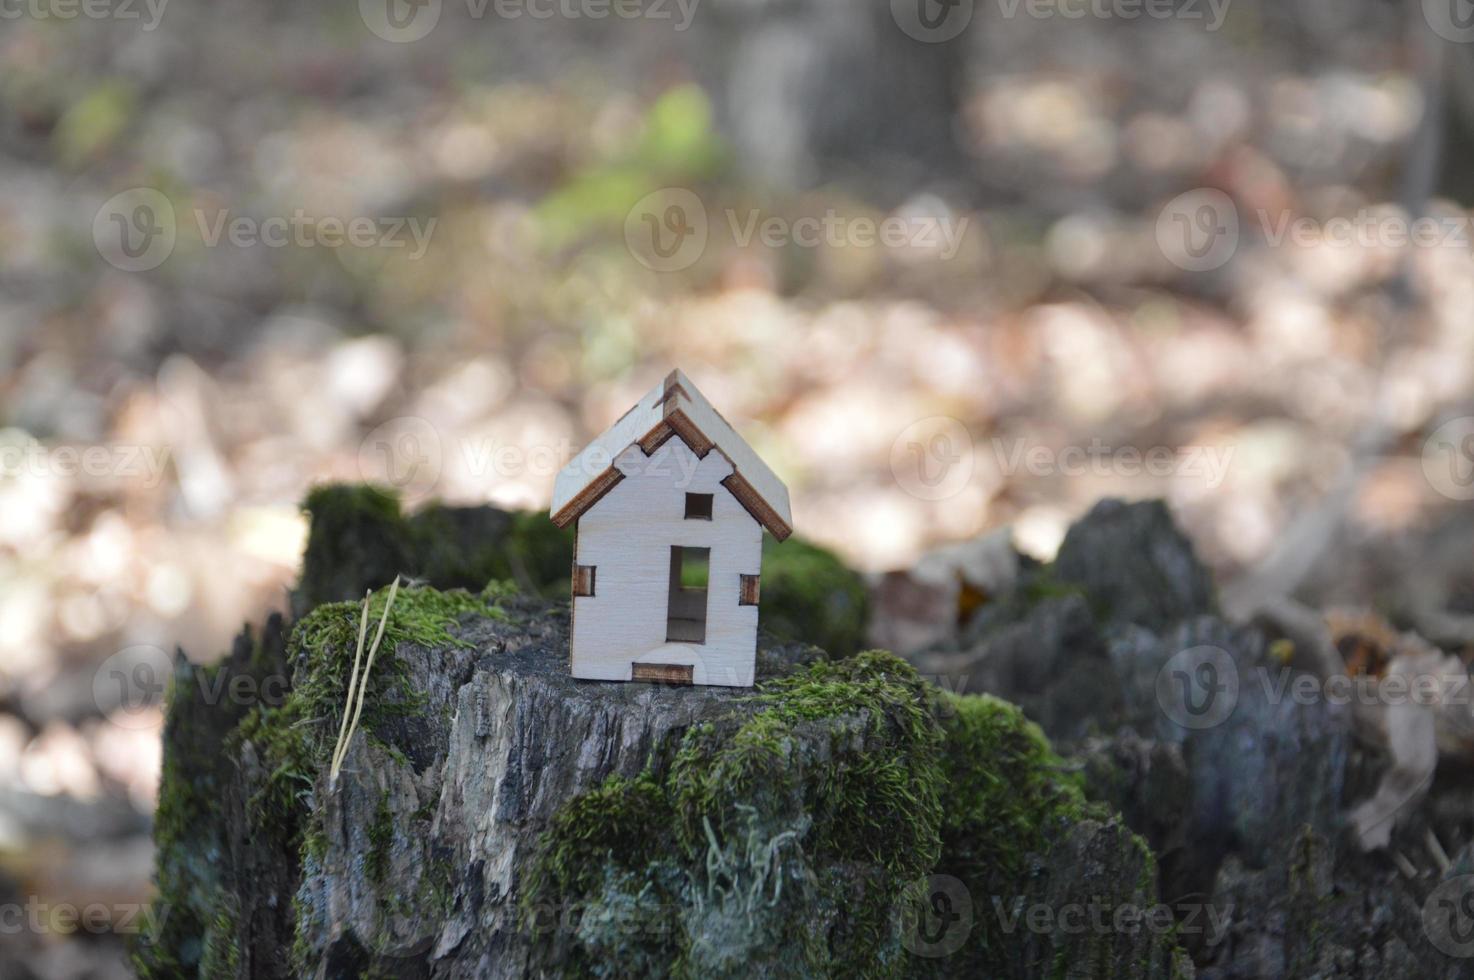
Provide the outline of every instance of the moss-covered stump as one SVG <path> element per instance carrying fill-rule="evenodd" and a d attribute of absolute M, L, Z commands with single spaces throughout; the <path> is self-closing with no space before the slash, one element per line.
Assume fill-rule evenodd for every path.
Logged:
<path fill-rule="evenodd" d="M 1054 564 L 1020 562 L 1015 588 L 984 603 L 963 631 L 960 643 L 916 654 L 919 662 L 952 690 L 985 690 L 1018 704 L 1080 768 L 1089 797 L 1118 812 L 1156 853 L 1156 890 L 1174 914 L 1178 942 L 1192 957 L 1201 976 L 1214 978 L 1371 976 L 1402 979 L 1463 975 L 1424 932 L 1421 911 L 1437 875 L 1393 873 L 1388 852 L 1363 854 L 1343 830 L 1344 813 L 1373 791 L 1387 757 L 1356 740 L 1350 712 L 1331 695 L 1296 696 L 1305 681 L 1321 692 L 1319 680 L 1294 668 L 1293 638 L 1278 634 L 1273 623 L 1230 624 L 1216 614 L 1212 579 L 1161 502 L 1102 501 L 1069 530 Z M 1441 769 L 1427 799 L 1399 816 L 1391 853 L 1420 855 L 1437 841 L 1433 867 L 1444 866 L 1443 847 L 1469 839 L 1467 781 Z M 1056 841 L 1049 852 L 1056 861 L 1065 845 Z"/>
<path fill-rule="evenodd" d="M 182 685 L 171 708 L 158 842 L 161 898 L 171 908 L 170 927 L 159 944 L 139 948 L 140 971 L 151 976 L 746 976 L 1036 975 L 1042 963 L 1059 975 L 1171 977 L 1178 956 L 1170 933 L 1127 937 L 1042 932 L 1008 918 L 1017 903 L 1152 904 L 1150 857 L 1139 840 L 1086 804 L 1036 728 L 1003 701 L 943 696 L 898 658 L 877 651 L 834 662 L 806 645 L 763 646 L 756 692 L 591 683 L 567 675 L 567 608 L 496 587 L 478 593 L 402 589 L 370 680 L 363 717 L 335 786 L 329 774 L 358 627 L 357 603 L 322 605 L 297 624 L 286 642 L 243 644 L 219 670 L 228 678 L 285 669 L 292 683 L 283 700 L 226 712 L 200 701 L 200 685 Z M 933 917 L 930 886 L 956 879 L 972 920 Z"/>
<path fill-rule="evenodd" d="M 567 596 L 573 551 L 573 532 L 557 528 L 543 514 L 506 512 L 490 506 L 460 507 L 432 504 L 411 515 L 403 514 L 398 496 L 389 490 L 368 485 L 335 484 L 316 487 L 302 504 L 311 521 L 301 577 L 293 596 L 293 609 L 299 616 L 323 603 L 360 599 L 366 589 L 379 587 L 401 574 L 441 589 L 481 589 L 492 580 L 514 581 L 522 590 L 556 598 Z"/>
<path fill-rule="evenodd" d="M 490 506 L 455 507 L 434 503 L 412 514 L 403 513 L 397 496 L 385 489 L 366 485 L 336 484 L 314 488 L 303 505 L 312 520 L 302 574 L 293 596 L 293 611 L 299 616 L 323 603 L 357 599 L 401 574 L 439 589 L 480 589 L 491 580 L 511 581 L 524 591 L 558 599 L 569 595 L 574 532 L 558 528 L 540 512 L 506 512 Z M 803 641 L 819 647 L 833 657 L 849 656 L 862 648 L 868 621 L 868 595 L 864 580 L 829 551 L 796 538 L 780 543 L 765 535 L 760 606 L 760 625 L 779 641 Z"/>
<path fill-rule="evenodd" d="M 837 556 L 825 549 L 795 537 L 780 543 L 766 535 L 764 539 L 760 615 L 760 626 L 780 638 L 805 641 L 820 647 L 833 657 L 847 657 L 863 648 L 869 619 L 869 596 L 865 582 L 858 573 L 846 567 Z"/>

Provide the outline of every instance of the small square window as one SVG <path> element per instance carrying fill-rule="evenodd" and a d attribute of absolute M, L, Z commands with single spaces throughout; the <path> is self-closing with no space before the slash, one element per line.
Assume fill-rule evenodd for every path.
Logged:
<path fill-rule="evenodd" d="M 596 566 L 574 565 L 572 593 L 575 597 L 594 597 L 595 590 Z"/>
<path fill-rule="evenodd" d="M 741 574 L 740 580 L 739 605 L 748 606 L 755 606 L 759 604 L 760 598 L 760 576 Z"/>
<path fill-rule="evenodd" d="M 685 499 L 685 519 L 713 520 L 713 494 L 701 494 L 687 493 Z"/>

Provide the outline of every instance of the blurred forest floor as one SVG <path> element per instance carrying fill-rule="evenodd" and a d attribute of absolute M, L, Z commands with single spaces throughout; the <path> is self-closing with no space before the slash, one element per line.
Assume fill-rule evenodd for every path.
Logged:
<path fill-rule="evenodd" d="M 870 572 L 910 566 L 928 548 L 1010 525 L 1021 550 L 1049 558 L 1069 523 L 1102 496 L 1164 497 L 1223 582 L 1254 566 L 1338 483 L 1363 435 L 1383 433 L 1333 545 L 1306 580 L 1309 600 L 1377 606 L 1410 568 L 1464 540 L 1427 575 L 1474 613 L 1470 507 L 1428 443 L 1446 419 L 1474 416 L 1474 273 L 1469 244 L 1426 249 L 1321 240 L 1273 243 L 1254 215 L 1401 214 L 1402 176 L 1427 95 L 1416 26 L 1385 4 L 1232 5 L 1225 23 L 1008 20 L 982 5 L 959 51 L 954 147 L 916 147 L 961 160 L 935 172 L 904 159 L 890 173 L 864 141 L 807 134 L 888 125 L 843 100 L 849 63 L 792 3 L 776 35 L 713 2 L 673 43 L 669 24 L 494 22 L 448 6 L 429 37 L 405 44 L 375 38 L 350 6 L 331 14 L 273 4 L 168 7 L 158 23 L 19 18 L 0 32 L 0 623 L 0 887 L 78 903 L 146 896 L 160 718 L 105 717 L 94 690 L 100 664 L 137 645 L 215 660 L 241 625 L 283 605 L 304 541 L 299 501 L 316 481 L 392 482 L 410 500 L 544 508 L 556 469 L 674 365 L 685 369 L 790 485 L 798 531 Z M 1201 187 L 1234 199 L 1243 229 L 1231 262 L 1196 273 L 1163 246 L 1159 219 L 1174 196 Z M 134 272 L 99 259 L 110 197 L 133 187 L 162 193 L 175 213 L 173 250 L 158 268 Z M 301 215 L 398 223 L 399 246 L 211 240 L 219 221 Z M 916 239 L 895 247 L 742 236 L 750 221 L 829 217 L 847 234 L 887 217 L 956 233 L 952 251 Z M 706 246 L 675 271 L 657 272 L 633 242 L 647 213 L 664 222 L 668 187 L 692 189 L 709 219 Z M 50 977 L 119 969 L 115 942 L 61 943 L 28 936 L 28 968 Z M 772 98 L 771 141 L 733 109 Z M 761 162 L 826 178 L 764 181 Z M 1437 198 L 1437 214 L 1467 222 L 1462 203 Z"/>

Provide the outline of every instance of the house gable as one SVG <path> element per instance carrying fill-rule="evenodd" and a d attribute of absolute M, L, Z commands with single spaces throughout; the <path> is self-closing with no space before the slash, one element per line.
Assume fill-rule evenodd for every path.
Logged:
<path fill-rule="evenodd" d="M 744 584 L 760 576 L 763 527 L 730 492 L 731 463 L 725 455 L 712 452 L 700 458 L 681 436 L 673 436 L 648 455 L 640 445 L 629 446 L 612 464 L 621 479 L 580 516 L 576 541 L 575 575 L 582 575 L 590 588 L 574 597 L 570 663 L 575 677 L 602 680 L 631 680 L 641 671 L 681 668 L 689 671 L 690 683 L 749 687 L 753 678 L 758 607 L 744 601 Z M 688 563 L 695 562 L 702 573 L 694 594 L 680 586 Z M 693 514 L 686 497 L 692 494 L 704 499 Z"/>
<path fill-rule="evenodd" d="M 622 458 L 635 465 L 629 451 L 637 451 L 648 461 L 673 437 L 678 437 L 701 460 L 715 449 L 731 467 L 731 473 L 721 482 L 750 515 L 780 541 L 791 535 L 792 523 L 787 488 L 680 371 L 674 371 L 557 474 L 550 517 L 561 528 L 574 522 L 626 477 L 628 470 L 616 464 Z"/>

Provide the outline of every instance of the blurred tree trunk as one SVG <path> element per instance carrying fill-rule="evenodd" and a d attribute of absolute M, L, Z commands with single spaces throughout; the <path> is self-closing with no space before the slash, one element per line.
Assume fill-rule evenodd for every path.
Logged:
<path fill-rule="evenodd" d="M 798 190 L 833 181 L 863 183 L 869 190 L 915 191 L 932 182 L 960 176 L 964 159 L 957 142 L 955 122 L 963 89 L 965 31 L 956 39 L 934 44 L 916 40 L 899 27 L 889 3 L 854 4 L 846 0 L 719 0 L 715 24 L 724 58 L 717 83 L 724 125 L 734 143 L 740 167 L 748 178 L 778 190 Z"/>

